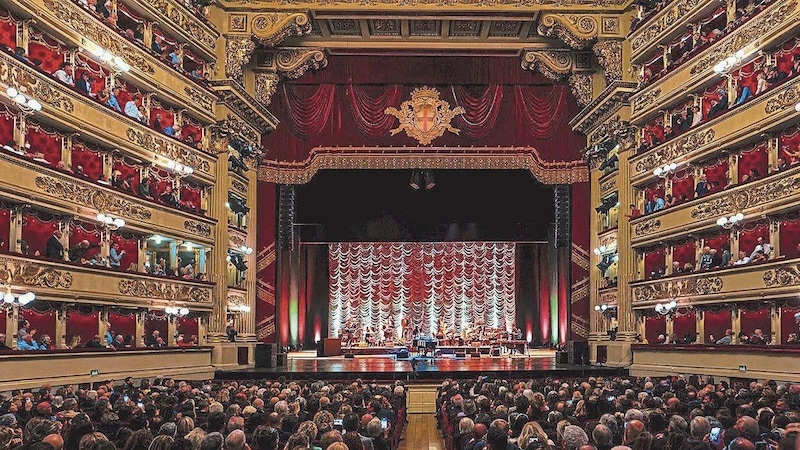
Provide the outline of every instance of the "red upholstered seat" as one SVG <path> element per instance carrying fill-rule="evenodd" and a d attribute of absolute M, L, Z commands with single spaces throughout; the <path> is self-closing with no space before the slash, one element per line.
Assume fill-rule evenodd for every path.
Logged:
<path fill-rule="evenodd" d="M 28 56 L 30 61 L 39 60 L 41 63 L 40 67 L 42 71 L 51 74 L 58 70 L 64 62 L 68 60 L 69 53 L 67 47 L 46 34 L 32 27 L 30 34 L 30 41 L 28 45 Z"/>

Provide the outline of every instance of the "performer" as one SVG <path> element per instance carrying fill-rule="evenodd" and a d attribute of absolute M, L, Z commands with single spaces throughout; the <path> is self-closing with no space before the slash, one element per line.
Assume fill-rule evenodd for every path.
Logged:
<path fill-rule="evenodd" d="M 376 344 L 376 338 L 377 340 L 376 334 L 373 329 L 371 325 L 366 325 L 364 328 L 364 341 L 370 346 L 372 346 Z"/>
<path fill-rule="evenodd" d="M 386 341 L 394 341 L 394 323 L 391 315 L 384 320 L 383 324 L 383 328 L 382 330 L 383 334 L 382 345 L 386 345 Z"/>
<path fill-rule="evenodd" d="M 436 338 L 440 340 L 444 339 L 448 329 L 448 327 L 444 317 L 440 318 L 440 319 L 438 324 Z"/>

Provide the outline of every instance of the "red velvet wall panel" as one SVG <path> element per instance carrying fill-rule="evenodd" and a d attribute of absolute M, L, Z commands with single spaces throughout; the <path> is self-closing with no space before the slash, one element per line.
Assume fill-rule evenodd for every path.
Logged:
<path fill-rule="evenodd" d="M 31 327 L 28 331 L 35 329 L 36 333 L 34 337 L 37 341 L 44 335 L 48 335 L 55 340 L 56 324 L 56 316 L 55 311 L 51 310 L 44 312 L 40 312 L 30 308 L 22 308 L 20 311 L 20 315 L 30 322 Z M 40 308 L 42 305 L 37 305 L 38 301 L 33 304 Z"/>
<path fill-rule="evenodd" d="M 730 75 L 735 79 L 738 86 L 748 87 L 753 96 L 757 91 L 757 84 L 758 86 L 757 74 L 762 71 L 765 57 L 761 56 L 742 67 Z"/>
<path fill-rule="evenodd" d="M 8 111 L 8 108 L 4 106 L 0 106 L 0 147 L 7 144 L 12 142 L 14 139 L 14 127 L 15 123 L 13 114 Z"/>
<path fill-rule="evenodd" d="M 28 55 L 30 60 L 41 60 L 41 68 L 43 71 L 51 74 L 60 68 L 61 64 L 66 60 L 68 53 L 64 47 L 59 46 L 56 42 L 49 38 L 42 36 L 40 42 L 30 42 L 28 46 Z"/>
<path fill-rule="evenodd" d="M 183 317 L 178 319 L 177 328 L 177 332 L 184 334 L 184 338 L 185 342 L 188 342 L 192 336 L 197 336 L 199 328 L 198 325 L 198 317 Z"/>
<path fill-rule="evenodd" d="M 133 342 L 134 346 L 138 345 L 141 337 L 139 336 L 135 336 L 136 322 L 136 317 L 133 313 L 129 315 L 116 312 L 109 312 L 109 321 L 111 324 L 111 329 L 118 334 L 125 336 L 129 335 L 134 336 Z"/>
<path fill-rule="evenodd" d="M 720 97 L 717 91 L 719 87 L 723 87 L 727 82 L 725 79 L 716 85 L 708 88 L 703 92 L 702 97 L 702 108 L 704 120 L 709 120 L 708 114 L 710 109 L 715 102 L 719 101 Z"/>
<path fill-rule="evenodd" d="M 683 340 L 687 334 L 693 338 L 696 333 L 696 319 L 695 312 L 692 310 L 684 314 L 676 315 L 673 322 L 673 334 L 677 336 L 678 339 Z"/>
<path fill-rule="evenodd" d="M 0 333 L 6 334 L 7 332 L 6 325 L 7 317 L 7 313 L 5 309 L 0 309 Z"/>
<path fill-rule="evenodd" d="M 85 175 L 90 179 L 94 181 L 98 180 L 103 173 L 103 153 L 97 149 L 92 149 L 80 143 L 74 143 L 71 156 L 72 160 L 72 167 L 73 171 L 77 171 L 77 167 L 81 166 Z"/>
<path fill-rule="evenodd" d="M 788 258 L 795 258 L 800 257 L 800 248 L 798 248 L 798 244 L 800 244 L 800 219 L 788 218 L 780 222 L 779 236 L 781 247 L 781 254 L 785 255 Z"/>
<path fill-rule="evenodd" d="M 784 130 L 779 137 L 779 143 L 780 151 L 779 156 L 784 159 L 788 163 L 793 165 L 800 162 L 800 158 L 792 157 L 788 152 L 797 153 L 800 148 L 800 127 L 792 127 Z"/>
<path fill-rule="evenodd" d="M 17 28 L 17 23 L 8 11 L 4 8 L 0 8 L 0 44 L 8 47 L 13 50 L 16 46 Z"/>
<path fill-rule="evenodd" d="M 645 319 L 645 337 L 650 344 L 654 344 L 658 343 L 658 336 L 666 333 L 666 323 L 665 316 L 647 316 Z"/>
<path fill-rule="evenodd" d="M 687 262 L 693 264 L 691 265 L 696 266 L 696 245 L 694 241 L 690 241 L 673 247 L 673 262 L 679 262 L 682 268 Z"/>
<path fill-rule="evenodd" d="M 29 253 L 33 257 L 37 251 L 44 255 L 47 241 L 52 235 L 54 231 L 58 229 L 58 221 L 51 217 L 45 214 L 38 215 L 25 213 L 22 232 L 22 239 L 28 243 L 30 249 Z"/>
<path fill-rule="evenodd" d="M 704 326 L 705 334 L 704 338 L 707 343 L 714 343 L 709 341 L 709 336 L 713 335 L 716 341 L 717 340 L 723 337 L 726 329 L 730 329 L 732 325 L 730 310 L 722 310 L 717 312 L 707 311 L 704 312 Z"/>
<path fill-rule="evenodd" d="M 91 244 L 101 244 L 100 239 L 100 232 L 94 224 L 85 222 L 74 222 L 70 227 L 69 248 L 73 247 L 83 240 L 87 240 Z M 91 247 L 85 254 L 85 259 L 89 260 L 100 251 L 100 247 Z M 105 257 L 108 255 L 101 255 Z"/>
<path fill-rule="evenodd" d="M 704 164 L 703 171 L 708 182 L 712 184 L 710 191 L 715 192 L 722 190 L 728 185 L 728 178 L 729 164 L 727 158 L 720 158 L 709 161 Z"/>
<path fill-rule="evenodd" d="M 68 344 L 72 341 L 72 337 L 76 335 L 81 336 L 81 345 L 84 346 L 99 333 L 99 313 L 96 311 L 88 315 L 84 315 L 77 311 L 73 310 L 69 314 L 66 324 L 66 341 Z M 103 336 L 101 336 L 101 343 L 103 340 Z"/>
<path fill-rule="evenodd" d="M 258 199 L 259 205 L 257 211 L 258 218 L 257 249 L 257 292 L 255 313 L 256 317 L 256 331 L 258 339 L 263 342 L 270 343 L 276 343 L 276 302 L 275 293 L 276 271 L 276 184 L 259 181 L 258 186 Z M 285 324 L 282 329 L 289 328 Z"/>
<path fill-rule="evenodd" d="M 644 261 L 645 267 L 645 271 L 644 275 L 645 279 L 651 279 L 654 271 L 659 270 L 663 272 L 665 265 L 665 252 L 663 248 L 649 250 L 645 255 Z"/>
<path fill-rule="evenodd" d="M 132 183 L 132 188 L 136 193 L 137 191 L 140 179 L 140 166 L 135 162 L 122 157 L 120 158 L 114 157 L 112 165 L 113 170 L 120 172 L 123 179 L 124 179 L 129 175 L 133 175 Z"/>
<path fill-rule="evenodd" d="M 156 310 L 147 314 L 145 321 L 145 335 L 149 337 L 155 330 L 159 331 L 161 337 L 165 343 L 168 343 L 168 322 L 164 313 L 163 310 Z M 155 312 L 155 318 L 153 315 Z"/>
<path fill-rule="evenodd" d="M 723 244 L 730 244 L 730 233 L 724 230 L 716 233 L 710 233 L 707 235 L 703 236 L 703 247 L 707 246 L 714 249 L 720 250 Z M 732 255 L 733 258 L 737 255 Z"/>
<path fill-rule="evenodd" d="M 10 240 L 11 211 L 12 210 L 0 207 L 0 253 L 8 253 L 13 246 Z"/>
<path fill-rule="evenodd" d="M 677 199 L 678 203 L 690 200 L 694 198 L 694 176 L 692 171 L 686 170 L 677 171 L 671 181 L 672 183 L 672 196 Z"/>
<path fill-rule="evenodd" d="M 127 233 L 123 234 L 117 233 L 111 234 L 111 242 L 119 245 L 121 250 L 125 251 L 120 264 L 120 269 L 127 270 L 131 268 L 131 265 L 138 265 L 138 238 L 135 236 Z"/>
<path fill-rule="evenodd" d="M 769 223 L 753 223 L 751 224 L 747 224 L 741 231 L 739 235 L 739 249 L 746 252 L 748 256 L 754 251 L 758 238 L 760 237 L 764 238 L 765 242 L 769 242 Z"/>
<path fill-rule="evenodd" d="M 572 281 L 572 297 L 570 305 L 571 311 L 570 323 L 573 340 L 584 340 L 588 338 L 590 314 L 594 312 L 590 310 L 588 291 L 581 288 L 589 282 L 589 272 L 586 268 L 592 269 L 591 258 L 591 253 L 589 249 L 589 231 L 585 224 L 589 223 L 590 203 L 589 183 L 577 183 L 572 185 L 571 221 L 572 255 L 571 275 Z M 580 296 L 575 296 L 579 292 L 585 293 Z"/>
<path fill-rule="evenodd" d="M 767 175 L 769 167 L 767 147 L 767 143 L 763 143 L 742 151 L 739 155 L 738 164 L 738 182 L 744 182 L 746 176 L 750 182 L 752 180 L 749 174 L 751 170 L 755 170 L 754 174 L 760 177 Z"/>
<path fill-rule="evenodd" d="M 754 330 L 758 328 L 762 330 L 765 336 L 770 336 L 771 331 L 770 308 L 766 306 L 763 306 L 758 309 L 752 311 L 747 309 L 740 309 L 741 325 L 741 330 L 749 335 L 753 334 Z"/>
<path fill-rule="evenodd" d="M 790 73 L 793 61 L 793 56 L 800 53 L 800 37 L 795 37 L 782 45 L 778 51 L 776 52 L 775 59 L 778 70 L 785 73 Z"/>
<path fill-rule="evenodd" d="M 46 160 L 53 166 L 62 159 L 62 146 L 63 138 L 58 132 L 45 128 L 41 127 L 29 122 L 26 135 L 26 143 L 30 143 L 30 152 L 33 153 L 41 152 Z"/>

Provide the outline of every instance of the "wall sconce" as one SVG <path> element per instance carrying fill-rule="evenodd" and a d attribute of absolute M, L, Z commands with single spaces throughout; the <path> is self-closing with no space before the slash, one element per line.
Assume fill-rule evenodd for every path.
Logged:
<path fill-rule="evenodd" d="M 746 55 L 743 50 L 739 50 L 718 63 L 713 67 L 714 72 L 718 74 L 722 74 L 738 64 L 744 59 Z"/>
<path fill-rule="evenodd" d="M 800 112 L 800 102 L 798 102 L 795 106 L 795 110 L 798 112 Z"/>
<path fill-rule="evenodd" d="M 166 164 L 167 169 L 180 176 L 190 175 L 194 172 L 193 168 L 187 165 L 172 160 L 168 160 Z"/>
<path fill-rule="evenodd" d="M 239 247 L 239 250 L 241 253 L 249 255 L 253 253 L 254 249 L 252 247 L 248 247 L 244 245 L 243 245 Z"/>
<path fill-rule="evenodd" d="M 674 299 L 669 302 L 664 304 L 660 303 L 656 304 L 655 311 L 662 315 L 667 315 L 675 311 L 677 307 L 677 303 Z"/>
<path fill-rule="evenodd" d="M 0 299 L 0 306 L 8 307 L 19 306 L 24 306 L 34 301 L 36 297 L 35 293 L 29 291 L 23 294 L 15 294 L 13 293 L 10 285 L 6 285 L 6 291 L 4 295 Z"/>
<path fill-rule="evenodd" d="M 594 310 L 599 313 L 605 316 L 612 316 L 616 314 L 617 307 L 615 306 L 610 306 L 604 303 L 602 304 L 595 305 Z"/>
<path fill-rule="evenodd" d="M 102 213 L 98 213 L 96 217 L 97 220 L 103 227 L 113 231 L 125 226 L 126 222 L 122 219 L 117 217 L 116 218 L 110 215 Z"/>
<path fill-rule="evenodd" d="M 35 99 L 25 94 L 25 88 L 17 88 L 13 86 L 9 86 L 6 90 L 8 97 L 13 100 L 24 113 L 29 114 L 40 111 L 42 107 L 41 103 Z"/>
<path fill-rule="evenodd" d="M 247 305 L 234 303 L 229 303 L 228 306 L 228 312 L 231 314 L 237 314 L 248 313 L 251 311 L 251 307 Z"/>
<path fill-rule="evenodd" d="M 115 72 L 128 72 L 131 68 L 129 64 L 121 57 L 110 52 L 98 45 L 92 42 L 87 42 L 86 49 L 98 58 L 102 63 L 107 65 Z"/>
<path fill-rule="evenodd" d="M 744 218 L 744 216 L 741 212 L 725 218 L 725 216 L 718 218 L 716 224 L 725 229 L 729 229 L 733 228 L 736 224 L 740 223 Z"/>
<path fill-rule="evenodd" d="M 661 178 L 665 178 L 675 173 L 677 166 L 677 164 L 673 162 L 657 168 L 653 170 L 653 174 L 657 177 Z"/>
<path fill-rule="evenodd" d="M 187 307 L 182 307 L 168 306 L 164 308 L 164 311 L 167 315 L 175 317 L 182 317 L 188 315 L 190 311 Z"/>
<path fill-rule="evenodd" d="M 603 254 L 612 252 L 616 250 L 616 245 L 612 245 L 604 246 L 606 245 L 602 245 L 593 249 L 593 253 L 597 256 L 603 255 Z"/>

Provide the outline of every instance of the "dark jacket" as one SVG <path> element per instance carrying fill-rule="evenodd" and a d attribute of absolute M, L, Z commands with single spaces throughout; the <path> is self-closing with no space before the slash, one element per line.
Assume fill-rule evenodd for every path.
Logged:
<path fill-rule="evenodd" d="M 48 240 L 46 244 L 45 256 L 49 258 L 58 259 L 63 259 L 64 251 L 64 246 L 56 236 L 52 235 Z"/>

